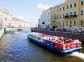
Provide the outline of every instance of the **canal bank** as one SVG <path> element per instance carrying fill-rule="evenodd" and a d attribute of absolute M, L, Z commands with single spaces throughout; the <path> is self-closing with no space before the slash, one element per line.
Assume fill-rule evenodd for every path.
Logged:
<path fill-rule="evenodd" d="M 23 29 L 23 31 L 19 31 L 12 33 L 8 33 L 4 34 L 0 41 L 0 62 L 84 62 L 84 61 L 77 57 L 72 56 L 68 55 L 64 56 L 60 56 L 49 51 L 36 45 L 36 44 L 30 42 L 27 38 L 27 36 L 28 32 L 29 32 L 31 31 L 25 32 Z"/>
<path fill-rule="evenodd" d="M 0 39 L 1 39 L 4 33 L 4 28 L 1 28 L 0 31 Z"/>
<path fill-rule="evenodd" d="M 38 32 L 51 35 L 58 36 L 62 36 L 66 38 L 78 39 L 83 42 L 84 42 L 84 34 L 80 33 L 76 33 L 66 32 L 54 31 L 45 30 L 37 29 L 33 29 L 30 31 L 34 32 Z"/>

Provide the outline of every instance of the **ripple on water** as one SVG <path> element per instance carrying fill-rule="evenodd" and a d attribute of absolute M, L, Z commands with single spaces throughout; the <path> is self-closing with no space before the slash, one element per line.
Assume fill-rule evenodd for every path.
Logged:
<path fill-rule="evenodd" d="M 27 37 L 27 33 L 17 32 L 16 32 L 12 34 L 5 34 L 0 41 L 0 62 L 71 62 L 71 60 L 72 58 L 74 62 L 75 61 L 78 62 L 76 61 L 80 62 L 78 58 L 73 59 L 75 58 L 73 57 L 68 56 L 62 57 L 57 55 L 50 52 L 49 51 L 37 46 L 37 45 L 34 44 L 30 42 L 28 42 Z"/>

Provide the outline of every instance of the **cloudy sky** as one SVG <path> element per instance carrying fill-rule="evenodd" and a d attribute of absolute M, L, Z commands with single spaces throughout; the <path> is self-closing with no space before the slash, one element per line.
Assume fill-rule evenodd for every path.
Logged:
<path fill-rule="evenodd" d="M 34 22 L 38 21 L 37 20 L 40 16 L 42 12 L 42 11 L 47 9 L 51 6 L 55 6 L 60 4 L 63 3 L 64 0 L 0 0 L 0 5 L 4 7 L 10 11 L 11 11 L 11 13 L 17 17 L 27 19 L 25 20 L 29 22 L 31 20 Z"/>

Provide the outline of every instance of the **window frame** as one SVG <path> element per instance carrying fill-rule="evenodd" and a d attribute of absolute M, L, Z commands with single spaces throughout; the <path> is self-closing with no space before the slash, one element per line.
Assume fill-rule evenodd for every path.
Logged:
<path fill-rule="evenodd" d="M 70 4 L 70 8 L 72 8 L 72 4 Z"/>
<path fill-rule="evenodd" d="M 70 12 L 70 15 L 73 15 L 73 12 Z"/>
<path fill-rule="evenodd" d="M 84 5 L 84 1 L 81 0 L 80 5 Z"/>
<path fill-rule="evenodd" d="M 84 21 L 84 20 L 81 20 L 81 24 L 83 27 Z"/>
<path fill-rule="evenodd" d="M 77 5 L 77 3 L 74 3 L 74 7 L 78 6 Z"/>
<path fill-rule="evenodd" d="M 82 8 L 80 11 L 80 15 L 84 15 L 84 10 Z"/>
<path fill-rule="evenodd" d="M 77 15 L 77 11 L 75 11 L 77 10 L 73 11 L 73 15 Z"/>
<path fill-rule="evenodd" d="M 63 14 L 63 19 L 65 15 L 66 14 Z"/>
<path fill-rule="evenodd" d="M 69 9 L 69 6 L 67 4 L 67 9 Z"/>
<path fill-rule="evenodd" d="M 63 7 L 63 10 L 65 10 L 65 7 Z"/>
<path fill-rule="evenodd" d="M 60 10 L 61 12 L 61 7 Z"/>
<path fill-rule="evenodd" d="M 76 26 L 76 21 L 74 21 L 74 26 Z"/>

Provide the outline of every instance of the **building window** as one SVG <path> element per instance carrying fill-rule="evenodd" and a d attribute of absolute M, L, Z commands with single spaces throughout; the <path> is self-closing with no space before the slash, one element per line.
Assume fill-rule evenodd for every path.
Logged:
<path fill-rule="evenodd" d="M 82 6 L 84 4 L 82 0 L 81 3 Z"/>
<path fill-rule="evenodd" d="M 63 13 L 63 17 L 64 19 L 64 15 Z"/>
<path fill-rule="evenodd" d="M 74 13 L 70 12 L 70 16 L 71 15 Z"/>
<path fill-rule="evenodd" d="M 70 26 L 72 26 L 72 21 L 70 21 Z"/>
<path fill-rule="evenodd" d="M 63 10 L 65 10 L 65 7 L 63 7 Z"/>
<path fill-rule="evenodd" d="M 61 7 L 60 10 L 61 12 Z"/>
<path fill-rule="evenodd" d="M 76 7 L 76 3 L 74 3 L 74 7 Z"/>
<path fill-rule="evenodd" d="M 61 19 L 61 15 L 60 13 L 60 17 Z"/>
<path fill-rule="evenodd" d="M 42 22 L 42 24 L 45 24 L 45 22 Z"/>
<path fill-rule="evenodd" d="M 82 19 L 81 21 L 81 25 L 83 26 L 84 25 L 84 21 Z"/>
<path fill-rule="evenodd" d="M 64 27 L 64 23 L 63 21 L 63 25 Z"/>
<path fill-rule="evenodd" d="M 68 27 L 68 20 L 66 24 Z"/>
<path fill-rule="evenodd" d="M 75 27 L 76 23 L 74 20 L 74 25 Z"/>
<path fill-rule="evenodd" d="M 81 10 L 81 15 L 83 15 L 83 10 Z"/>
<path fill-rule="evenodd" d="M 74 15 L 76 15 L 76 11 L 74 11 Z"/>
<path fill-rule="evenodd" d="M 68 12 L 67 15 L 68 17 Z"/>
<path fill-rule="evenodd" d="M 84 20 L 81 20 L 81 26 L 83 21 Z"/>
<path fill-rule="evenodd" d="M 72 8 L 72 4 L 71 3 L 70 8 Z"/>
<path fill-rule="evenodd" d="M 67 9 L 69 9 L 69 6 L 67 6 Z"/>

